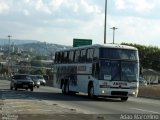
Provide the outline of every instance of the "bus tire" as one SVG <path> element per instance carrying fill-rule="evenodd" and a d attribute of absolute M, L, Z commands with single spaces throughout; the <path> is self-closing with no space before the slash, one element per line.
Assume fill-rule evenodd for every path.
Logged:
<path fill-rule="evenodd" d="M 18 89 L 16 86 L 15 88 L 16 92 Z"/>
<path fill-rule="evenodd" d="M 89 84 L 88 89 L 88 97 L 93 99 L 94 98 L 95 98 L 94 92 L 94 88 L 93 84 Z"/>
<path fill-rule="evenodd" d="M 70 94 L 69 86 L 69 82 L 67 80 L 66 85 L 65 89 L 66 93 L 66 94 Z"/>
<path fill-rule="evenodd" d="M 13 90 L 13 88 L 14 87 L 10 86 L 10 90 Z"/>
<path fill-rule="evenodd" d="M 125 101 L 124 102 L 128 100 L 128 97 L 121 97 L 121 101 Z"/>
<path fill-rule="evenodd" d="M 62 94 L 66 94 L 66 84 L 64 82 L 62 85 Z"/>
<path fill-rule="evenodd" d="M 33 91 L 33 88 L 31 88 L 30 91 Z"/>

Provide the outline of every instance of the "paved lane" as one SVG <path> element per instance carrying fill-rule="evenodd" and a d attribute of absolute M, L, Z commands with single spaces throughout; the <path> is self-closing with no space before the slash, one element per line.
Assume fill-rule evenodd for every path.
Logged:
<path fill-rule="evenodd" d="M 122 102 L 118 99 L 107 99 L 101 98 L 94 100 L 89 99 L 86 95 L 82 94 L 80 94 L 73 96 L 69 96 L 61 94 L 61 90 L 55 88 L 44 86 L 40 87 L 39 89 L 37 88 L 34 89 L 34 92 L 22 90 L 14 91 L 16 90 L 9 90 L 9 81 L 0 81 L 0 91 L 1 99 L 0 104 L 1 108 L 0 112 L 10 113 L 17 114 L 34 114 L 61 115 L 59 114 L 72 115 L 67 117 L 70 117 L 68 118 L 75 117 L 74 115 L 79 115 L 78 119 L 79 118 L 93 119 L 117 119 L 117 116 L 120 120 L 121 114 L 128 114 L 150 114 L 148 115 L 155 114 L 160 114 L 160 100 L 153 99 L 139 98 L 131 98 L 126 102 Z M 51 117 L 53 120 L 53 116 Z M 159 118 L 160 116 L 158 116 L 158 120 Z M 59 116 L 60 117 L 64 116 L 62 115 L 63 116 Z M 57 116 L 54 116 L 56 118 Z M 64 119 L 66 119 L 65 116 Z"/>
<path fill-rule="evenodd" d="M 95 100 L 88 99 L 86 95 L 79 94 L 75 96 L 69 96 L 61 94 L 61 90 L 60 90 L 53 88 L 47 87 L 43 87 L 37 91 L 42 92 L 43 92 L 47 94 L 46 99 L 50 99 L 59 104 L 66 106 L 70 106 L 85 112 L 85 113 L 94 114 L 96 113 L 101 114 L 125 114 L 123 113 L 132 114 L 160 114 L 160 100 L 156 99 L 138 98 L 128 98 L 130 99 L 126 102 L 122 102 L 118 99 L 106 99 L 102 98 Z M 51 93 L 51 97 L 50 95 Z"/>

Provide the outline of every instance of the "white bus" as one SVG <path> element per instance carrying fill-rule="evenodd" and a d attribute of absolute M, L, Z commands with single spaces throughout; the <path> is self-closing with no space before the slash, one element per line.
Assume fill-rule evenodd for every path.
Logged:
<path fill-rule="evenodd" d="M 128 96 L 132 95 L 133 96 L 137 96 L 139 83 L 138 81 L 139 77 L 139 61 L 138 52 L 137 48 L 132 47 L 130 46 L 110 44 L 107 44 L 103 45 L 92 45 L 80 47 L 72 48 L 67 50 L 59 51 L 55 53 L 55 58 L 53 70 L 53 86 L 62 89 L 62 93 L 65 94 L 81 92 L 89 94 L 87 95 L 92 98 L 100 96 L 103 97 L 112 97 L 121 98 L 122 101 L 127 101 L 128 97 Z"/>

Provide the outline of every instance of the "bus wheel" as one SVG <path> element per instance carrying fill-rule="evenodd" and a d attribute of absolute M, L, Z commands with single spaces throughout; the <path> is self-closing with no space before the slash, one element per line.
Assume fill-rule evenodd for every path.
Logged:
<path fill-rule="evenodd" d="M 13 88 L 14 87 L 10 86 L 10 90 L 13 90 Z"/>
<path fill-rule="evenodd" d="M 63 83 L 62 86 L 62 93 L 65 94 L 66 94 L 66 84 Z"/>
<path fill-rule="evenodd" d="M 90 98 L 94 98 L 94 89 L 93 85 L 89 85 L 88 90 L 88 97 Z"/>
<path fill-rule="evenodd" d="M 16 92 L 18 89 L 16 86 L 15 88 Z"/>
<path fill-rule="evenodd" d="M 128 97 L 121 97 L 121 101 L 127 101 L 128 99 Z"/>
<path fill-rule="evenodd" d="M 70 94 L 69 85 L 68 81 L 66 84 L 66 89 L 65 87 L 66 94 Z"/>

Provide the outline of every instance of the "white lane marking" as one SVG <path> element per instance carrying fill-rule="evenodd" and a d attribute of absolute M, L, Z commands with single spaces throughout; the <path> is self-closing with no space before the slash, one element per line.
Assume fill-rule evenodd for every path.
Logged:
<path fill-rule="evenodd" d="M 130 108 L 132 109 L 141 111 L 148 112 L 156 114 L 160 114 L 159 112 L 151 111 L 138 108 Z"/>

